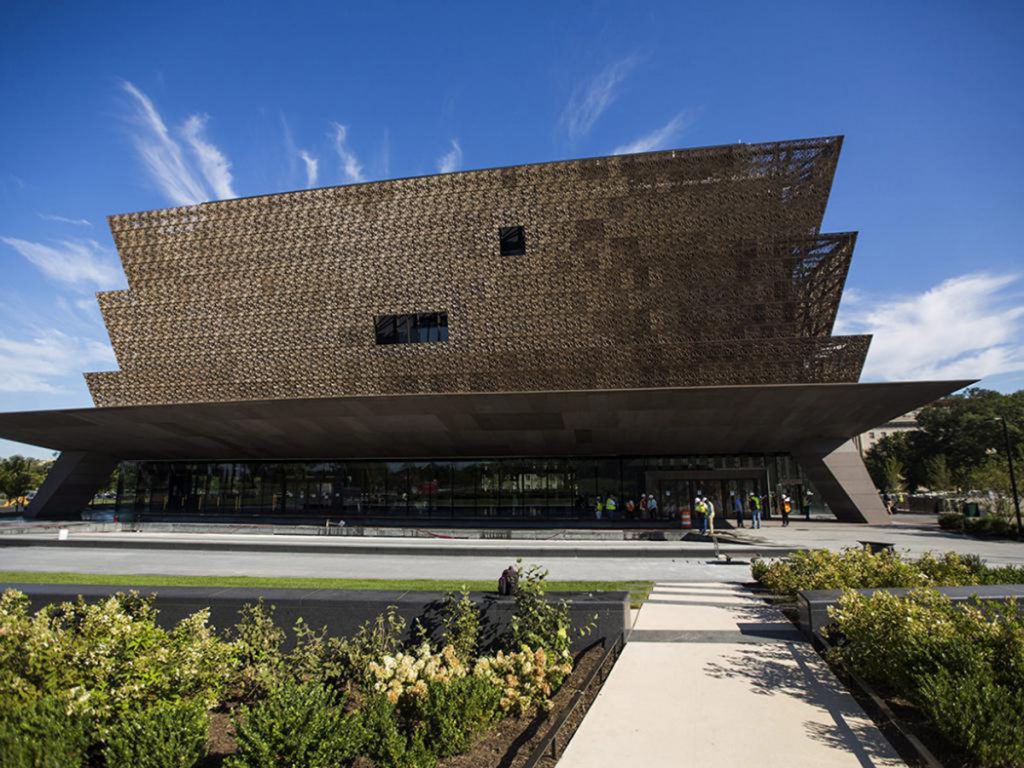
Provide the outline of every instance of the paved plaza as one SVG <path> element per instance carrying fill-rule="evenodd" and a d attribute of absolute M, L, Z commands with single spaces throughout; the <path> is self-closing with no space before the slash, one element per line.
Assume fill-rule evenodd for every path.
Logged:
<path fill-rule="evenodd" d="M 0 554 L 5 570 L 54 571 L 125 574 L 266 576 L 295 577 L 482 579 L 494 578 L 518 556 L 548 568 L 553 579 L 605 579 L 669 581 L 729 581 L 750 579 L 748 551 L 743 542 L 787 548 L 826 547 L 839 550 L 865 540 L 892 542 L 901 552 L 917 555 L 929 550 L 978 554 L 991 564 L 1024 564 L 1024 542 L 971 539 L 941 531 L 932 517 L 904 515 L 891 526 L 873 527 L 820 520 L 796 520 L 786 529 L 775 519 L 759 530 L 738 529 L 721 538 L 722 551 L 732 554 L 732 563 L 717 560 L 711 542 L 564 540 L 555 531 L 549 540 L 502 540 L 382 537 L 342 537 L 114 532 L 90 533 L 71 531 L 72 547 L 56 542 L 57 532 L 0 536 Z"/>
<path fill-rule="evenodd" d="M 630 640 L 559 764 L 560 768 L 618 768 L 631 765 L 650 768 L 721 765 L 744 765 L 819 768 L 905 765 L 884 737 L 812 648 L 780 612 L 760 600 L 736 582 L 659 582 L 639 613 Z"/>

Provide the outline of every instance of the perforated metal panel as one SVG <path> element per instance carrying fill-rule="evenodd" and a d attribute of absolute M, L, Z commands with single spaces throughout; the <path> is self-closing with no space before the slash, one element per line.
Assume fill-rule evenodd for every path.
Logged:
<path fill-rule="evenodd" d="M 101 293 L 98 299 L 121 370 L 85 375 L 97 406 L 435 392 L 504 392 L 636 387 L 857 381 L 870 337 L 830 337 L 855 240 L 853 234 L 825 235 L 818 233 L 841 143 L 840 137 L 758 145 L 738 145 L 523 166 L 328 188 L 114 216 L 109 221 L 129 283 L 129 290 Z M 450 335 L 444 344 L 376 344 L 375 317 L 445 311 Z M 501 257 L 500 228 L 524 226 L 526 254 Z"/>

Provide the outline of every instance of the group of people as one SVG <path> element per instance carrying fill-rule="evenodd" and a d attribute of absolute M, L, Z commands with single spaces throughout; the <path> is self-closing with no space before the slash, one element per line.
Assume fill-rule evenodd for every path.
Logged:
<path fill-rule="evenodd" d="M 635 503 L 633 499 L 627 501 L 623 510 L 625 520 L 653 520 L 662 519 L 657 499 L 653 494 L 643 493 L 640 498 L 639 504 Z M 604 519 L 611 520 L 620 519 L 619 503 L 614 494 L 610 494 L 606 497 L 597 496 L 595 504 L 595 519 L 600 520 Z"/>
<path fill-rule="evenodd" d="M 677 518 L 678 512 L 674 505 L 662 511 L 654 494 L 643 493 L 638 504 L 631 498 L 622 507 L 614 494 L 596 497 L 594 512 L 595 520 L 655 520 Z M 753 492 L 744 494 L 731 491 L 729 495 L 731 507 L 737 527 L 744 528 L 749 513 L 750 528 L 761 528 L 762 513 L 769 517 L 767 509 L 768 500 Z M 698 490 L 692 504 L 692 527 L 700 529 L 702 535 L 714 534 L 714 522 L 717 510 L 714 502 Z M 779 492 L 775 507 L 780 514 L 783 527 L 789 526 L 789 516 L 793 509 L 793 502 L 790 496 Z M 805 511 L 809 513 L 809 504 Z"/>

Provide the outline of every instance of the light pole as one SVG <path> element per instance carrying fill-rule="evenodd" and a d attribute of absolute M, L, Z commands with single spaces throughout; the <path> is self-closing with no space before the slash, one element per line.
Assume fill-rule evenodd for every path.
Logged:
<path fill-rule="evenodd" d="M 1019 538 L 1024 538 L 1024 526 L 1022 522 L 1020 504 L 1017 488 L 1012 451 L 1010 443 L 1006 421 L 1004 417 L 1000 416 L 993 419 L 1001 422 L 1006 452 L 1007 454 L 1011 488 L 1015 510 L 1018 535 Z"/>

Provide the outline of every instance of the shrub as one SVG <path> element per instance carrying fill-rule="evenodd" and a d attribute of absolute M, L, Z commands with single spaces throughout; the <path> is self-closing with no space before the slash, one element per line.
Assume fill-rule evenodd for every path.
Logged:
<path fill-rule="evenodd" d="M 265 611 L 262 598 L 254 604 L 247 604 L 242 607 L 239 621 L 231 633 L 236 672 L 233 682 L 233 697 L 246 701 L 255 699 L 264 695 L 279 683 L 284 673 L 284 659 L 282 648 L 285 637 L 284 631 L 274 623 L 273 616 L 274 608 Z"/>
<path fill-rule="evenodd" d="M 481 626 L 479 609 L 472 599 L 468 590 L 464 587 L 459 594 L 449 592 L 442 607 L 442 623 L 444 631 L 445 642 L 453 647 L 459 659 L 464 663 L 469 663 L 476 654 Z"/>
<path fill-rule="evenodd" d="M 47 697 L 12 706 L 12 701 L 0 706 L 0 755 L 4 768 L 77 768 L 84 765 L 90 741 L 86 722 L 80 716 L 69 715 L 63 702 L 53 697 Z"/>
<path fill-rule="evenodd" d="M 916 586 L 924 584 L 928 581 L 913 567 L 903 562 L 895 552 L 888 550 L 873 554 L 865 548 L 851 548 L 838 553 L 824 549 L 794 552 L 788 559 L 772 562 L 760 571 L 760 582 L 772 592 L 795 599 L 797 591 L 804 590 L 877 587 L 884 586 Z"/>
<path fill-rule="evenodd" d="M 789 558 L 768 563 L 759 560 L 751 570 L 758 582 L 773 592 L 794 599 L 798 591 L 822 589 L 856 589 L 889 587 L 952 586 L 1000 583 L 1024 583 L 1024 568 L 1011 566 L 989 569 L 977 556 L 965 556 L 950 552 L 939 556 L 927 553 L 917 560 L 904 561 L 893 549 L 873 554 L 866 548 L 849 548 L 839 553 L 824 549 L 795 552 Z"/>
<path fill-rule="evenodd" d="M 157 703 L 141 712 L 125 716 L 106 731 L 104 754 L 107 768 L 193 768 L 206 753 L 208 730 L 208 713 L 201 701 L 166 701 Z"/>
<path fill-rule="evenodd" d="M 359 751 L 365 740 L 359 716 L 345 714 L 332 690 L 315 682 L 303 684 L 286 678 L 268 692 L 266 698 L 252 705 L 243 705 L 234 719 L 237 736 L 237 752 L 225 761 L 226 768 L 289 768 L 294 765 L 309 768 L 335 768 L 349 763 Z"/>
<path fill-rule="evenodd" d="M 442 683 L 466 675 L 466 669 L 456 654 L 452 646 L 447 646 L 438 653 L 433 652 L 428 642 L 424 641 L 410 653 L 399 652 L 392 656 L 385 656 L 379 661 L 370 662 L 368 666 L 370 675 L 373 680 L 373 691 L 382 694 L 392 703 L 398 703 L 401 698 L 411 696 L 423 698 L 428 694 L 428 684 L 436 682 Z"/>
<path fill-rule="evenodd" d="M 498 703 L 502 711 L 517 715 L 524 714 L 534 703 L 544 709 L 551 709 L 551 697 L 572 670 L 571 659 L 553 655 L 543 648 L 532 650 L 524 645 L 520 651 L 505 654 L 501 650 L 493 657 L 479 658 L 474 668 L 473 674 L 488 680 L 503 693 Z"/>
<path fill-rule="evenodd" d="M 963 531 L 965 517 L 962 513 L 948 512 L 940 515 L 938 519 L 938 524 L 942 529 L 949 530 Z"/>
<path fill-rule="evenodd" d="M 428 694 L 422 702 L 418 702 L 417 715 L 422 724 L 426 744 L 432 745 L 438 756 L 444 757 L 464 752 L 502 716 L 500 705 L 502 690 L 485 677 L 469 676 L 452 679 L 445 683 L 435 683 L 428 686 Z"/>
<path fill-rule="evenodd" d="M 169 632 L 156 625 L 151 601 L 135 595 L 119 595 L 92 605 L 81 600 L 48 607 L 29 617 L 27 597 L 10 591 L 0 597 L 0 699 L 25 702 L 52 696 L 60 700 L 69 711 L 86 717 L 89 730 L 97 734 L 102 727 L 155 702 L 170 698 L 198 699 L 208 705 L 216 703 L 230 672 L 230 649 L 207 624 L 207 611 L 186 618 Z"/>
<path fill-rule="evenodd" d="M 436 755 L 427 747 L 424 728 L 415 728 L 409 737 L 401 730 L 396 706 L 382 695 L 372 695 L 356 714 L 362 741 L 361 753 L 372 759 L 378 768 L 434 768 L 437 761 Z"/>
<path fill-rule="evenodd" d="M 951 741 L 984 766 L 1020 765 L 1024 757 L 1024 622 L 1014 602 L 955 605 L 933 589 L 920 589 L 903 599 L 882 591 L 868 597 L 850 591 L 843 596 L 837 609 L 831 611 L 841 635 L 835 654 L 844 663 L 870 681 L 889 686 L 917 705 Z"/>
<path fill-rule="evenodd" d="M 1006 767 L 1024 765 L 1024 688 L 1012 689 L 994 682 L 990 669 L 971 675 L 957 675 L 942 668 L 935 674 L 922 680 L 919 693 L 922 709 L 928 712 L 938 729 L 952 742 L 977 759 L 981 766 Z"/>
<path fill-rule="evenodd" d="M 401 648 L 407 625 L 405 619 L 398 614 L 396 606 L 388 606 L 384 612 L 371 622 L 364 623 L 351 639 L 340 639 L 332 644 L 332 658 L 340 678 L 361 685 L 372 686 L 375 681 L 370 670 L 370 664 L 397 653 Z"/>
<path fill-rule="evenodd" d="M 534 649 L 544 649 L 558 656 L 569 657 L 570 640 L 569 633 L 571 624 L 568 601 L 549 602 L 545 596 L 545 581 L 549 572 L 535 564 L 524 571 L 518 562 L 516 568 L 519 574 L 518 586 L 514 596 L 514 609 L 510 624 L 510 631 L 506 645 L 509 650 L 516 651 L 525 646 Z"/>

